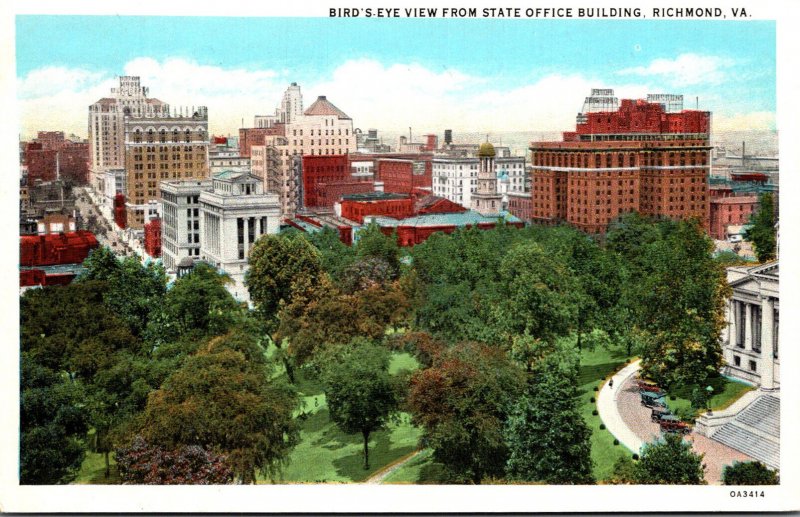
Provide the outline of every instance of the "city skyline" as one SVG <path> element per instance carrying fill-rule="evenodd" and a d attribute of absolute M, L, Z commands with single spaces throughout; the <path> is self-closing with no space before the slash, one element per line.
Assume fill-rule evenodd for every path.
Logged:
<path fill-rule="evenodd" d="M 714 130 L 775 129 L 775 22 L 766 21 L 730 22 L 630 22 L 487 20 L 385 20 L 385 29 L 377 33 L 374 21 L 356 19 L 288 18 L 17 16 L 17 90 L 23 138 L 42 128 L 58 128 L 86 137 L 85 107 L 107 94 L 119 75 L 139 75 L 152 96 L 177 105 L 208 105 L 210 130 L 218 134 L 235 134 L 237 128 L 251 126 L 254 114 L 271 114 L 289 82 L 299 82 L 306 106 L 323 94 L 354 119 L 356 127 L 393 132 L 413 127 L 415 132 L 438 132 L 447 127 L 459 131 L 568 131 L 580 106 L 577 102 L 593 87 L 612 87 L 620 98 L 642 98 L 648 93 L 683 93 L 686 107 L 712 111 Z M 70 44 L 52 45 L 52 34 L 64 34 Z M 727 38 L 735 22 L 737 38 Z M 262 34 L 281 34 L 266 40 Z M 118 37 L 101 39 L 111 32 Z"/>

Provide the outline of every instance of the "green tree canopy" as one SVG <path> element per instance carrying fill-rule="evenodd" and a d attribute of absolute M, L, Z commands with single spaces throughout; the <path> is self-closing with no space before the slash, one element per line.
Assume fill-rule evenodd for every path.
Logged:
<path fill-rule="evenodd" d="M 186 360 L 180 368 L 167 378 L 161 388 L 150 395 L 142 418 L 136 431 L 151 444 L 173 450 L 185 445 L 195 445 L 225 455 L 227 463 L 241 483 L 254 483 L 257 470 L 272 477 L 278 472 L 298 438 L 298 427 L 292 416 L 298 405 L 297 393 L 277 379 L 268 379 L 263 351 L 252 336 L 236 331 L 223 336 L 214 338 Z"/>
<path fill-rule="evenodd" d="M 364 441 L 364 468 L 369 470 L 369 453 L 368 446 L 370 434 L 385 428 L 399 408 L 398 390 L 388 372 L 389 356 L 387 349 L 365 340 L 356 340 L 348 346 L 340 347 L 323 370 L 322 378 L 331 420 L 344 432 L 349 434 L 360 433 Z"/>
<path fill-rule="evenodd" d="M 775 224 L 775 205 L 772 193 L 762 193 L 759 198 L 759 206 L 757 210 L 751 214 L 750 222 L 751 226 L 746 231 L 744 237 L 753 243 L 757 257 L 760 262 L 765 262 L 776 258 L 777 238 Z"/>
<path fill-rule="evenodd" d="M 451 481 L 479 483 L 486 477 L 503 477 L 508 454 L 504 433 L 504 425 L 510 403 L 521 395 L 525 384 L 524 373 L 497 348 L 473 343 L 461 343 L 435 356 L 433 366 L 412 375 L 408 399 L 408 405 L 413 415 L 413 421 L 424 428 L 423 442 L 433 449 L 433 458 L 445 467 Z"/>
<path fill-rule="evenodd" d="M 666 433 L 661 440 L 646 444 L 643 449 L 641 458 L 636 464 L 636 481 L 640 484 L 653 484 L 692 485 L 705 484 L 702 460 L 703 456 L 693 452 L 691 444 L 683 440 L 679 434 L 673 433 Z"/>
<path fill-rule="evenodd" d="M 65 375 L 60 375 L 39 364 L 28 354 L 23 352 L 21 359 L 20 412 L 20 483 L 25 484 L 59 484 L 68 483 L 76 477 L 85 455 L 85 434 L 89 426 L 82 404 L 84 396 L 80 385 Z"/>
<path fill-rule="evenodd" d="M 779 484 L 779 480 L 778 471 L 770 470 L 764 463 L 756 461 L 738 462 L 725 466 L 723 473 L 723 484 L 728 485 L 775 485 Z"/>
<path fill-rule="evenodd" d="M 358 232 L 358 239 L 354 245 L 356 256 L 361 259 L 365 259 L 370 257 L 383 260 L 389 266 L 391 273 L 391 279 L 398 278 L 400 271 L 400 249 L 397 243 L 397 238 L 396 234 L 388 235 L 383 234 L 379 225 L 375 223 L 371 223 Z"/>
<path fill-rule="evenodd" d="M 322 269 L 320 252 L 301 234 L 292 237 L 279 235 L 265 235 L 258 239 L 250 253 L 249 260 L 250 268 L 246 276 L 246 282 L 251 298 L 264 317 L 268 332 L 273 333 L 278 325 L 278 313 L 282 306 L 292 303 L 292 291 L 294 282 L 318 283 L 324 273 Z"/>
<path fill-rule="evenodd" d="M 536 364 L 524 395 L 512 403 L 512 407 L 506 423 L 505 437 L 509 452 L 507 472 L 511 479 L 552 484 L 584 484 L 593 482 L 590 438 L 591 433 L 579 411 L 577 399 L 578 371 L 578 356 L 575 350 L 561 350 L 547 356 Z"/>
<path fill-rule="evenodd" d="M 146 328 L 152 309 L 161 305 L 166 291 L 166 275 L 162 265 L 153 261 L 144 266 L 140 263 L 138 257 L 132 256 L 119 260 L 109 248 L 101 247 L 92 251 L 82 265 L 87 269 L 76 280 L 76 282 L 99 280 L 106 282 L 107 286 L 103 296 L 105 304 L 122 319 L 136 336 L 142 336 Z"/>

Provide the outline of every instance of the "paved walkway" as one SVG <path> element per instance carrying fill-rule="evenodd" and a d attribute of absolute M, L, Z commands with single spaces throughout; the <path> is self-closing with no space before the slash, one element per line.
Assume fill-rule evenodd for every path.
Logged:
<path fill-rule="evenodd" d="M 390 475 L 398 469 L 413 459 L 423 451 L 421 450 L 417 450 L 404 457 L 380 471 L 374 474 L 363 482 L 365 484 L 381 484 Z"/>
<path fill-rule="evenodd" d="M 639 368 L 640 360 L 627 365 L 612 376 L 613 385 L 609 382 L 605 383 L 598 392 L 597 402 L 598 412 L 607 429 L 626 447 L 634 453 L 639 453 L 644 442 L 639 435 L 629 428 L 620 411 L 621 407 L 618 400 L 621 390 L 628 380 L 635 376 Z"/>
<path fill-rule="evenodd" d="M 638 387 L 632 382 L 639 367 L 638 361 L 625 367 L 614 375 L 614 386 L 612 390 L 607 384 L 601 389 L 598 399 L 598 411 L 606 426 L 620 441 L 637 454 L 643 444 L 657 439 L 661 436 L 659 425 L 651 421 L 651 410 L 641 405 Z M 684 438 L 691 443 L 694 452 L 704 455 L 703 462 L 706 467 L 705 478 L 709 484 L 721 484 L 722 469 L 736 461 L 749 461 L 753 459 L 734 449 L 696 433 L 691 433 Z"/>

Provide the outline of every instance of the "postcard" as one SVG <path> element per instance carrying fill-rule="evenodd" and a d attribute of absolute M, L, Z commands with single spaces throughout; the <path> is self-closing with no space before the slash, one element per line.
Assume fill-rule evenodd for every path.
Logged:
<path fill-rule="evenodd" d="M 296 5 L 180 1 L 158 6 L 102 2 L 14 4 L 3 10 L 3 213 L 20 222 L 3 225 L 12 249 L 5 256 L 2 460 L 0 509 L 11 512 L 505 512 L 782 511 L 799 509 L 796 428 L 796 263 L 797 76 L 792 62 L 799 8 L 787 1 L 528 3 L 313 2 Z"/>

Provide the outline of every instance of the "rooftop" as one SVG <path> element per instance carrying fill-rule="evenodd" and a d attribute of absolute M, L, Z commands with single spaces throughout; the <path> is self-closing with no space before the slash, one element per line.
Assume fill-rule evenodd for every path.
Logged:
<path fill-rule="evenodd" d="M 327 116 L 334 115 L 341 119 L 352 119 L 350 117 L 326 99 L 326 96 L 319 96 L 315 102 L 307 109 L 305 110 L 304 115 L 308 115 Z"/>
<path fill-rule="evenodd" d="M 471 210 L 460 213 L 432 214 L 421 215 L 400 220 L 389 217 L 382 216 L 366 217 L 372 219 L 381 226 L 387 227 L 408 226 L 422 227 L 429 226 L 456 226 L 458 227 L 490 223 L 495 223 L 501 218 L 510 223 L 522 222 L 519 218 L 507 212 L 502 212 L 496 216 L 484 216 Z"/>
<path fill-rule="evenodd" d="M 381 201 L 386 200 L 407 199 L 410 197 L 405 194 L 378 192 L 367 192 L 363 193 L 349 194 L 342 196 L 342 200 L 347 201 Z"/>

